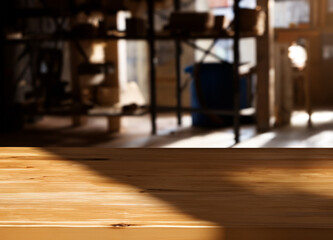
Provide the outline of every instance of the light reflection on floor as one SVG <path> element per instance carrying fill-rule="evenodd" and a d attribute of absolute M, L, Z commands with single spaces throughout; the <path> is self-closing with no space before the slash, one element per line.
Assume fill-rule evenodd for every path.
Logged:
<path fill-rule="evenodd" d="M 269 148 L 280 147 L 301 148 L 305 147 L 320 148 L 329 148 L 333 147 L 333 111 L 318 111 L 314 112 L 312 116 L 313 128 L 308 129 L 307 125 L 309 117 L 306 112 L 298 111 L 294 111 L 290 126 L 272 131 L 273 132 L 258 135 L 251 139 L 243 142 L 236 147 L 243 148 L 250 148 L 265 147 Z"/>
<path fill-rule="evenodd" d="M 177 118 L 173 115 L 159 115 L 158 122 L 158 135 L 153 137 L 150 133 L 151 126 L 149 116 L 139 117 L 124 117 L 122 120 L 122 128 L 120 133 L 112 134 L 107 134 L 107 120 L 104 118 L 90 118 L 87 124 L 81 127 L 72 128 L 70 118 L 52 117 L 46 117 L 37 124 L 28 126 L 24 131 L 5 135 L 0 138 L 0 146 L 57 147 L 113 147 L 120 148 L 125 147 L 138 148 L 142 147 L 191 148 L 227 148 L 234 147 L 234 136 L 232 128 L 214 129 L 200 129 L 191 127 L 191 115 L 183 116 L 183 126 L 177 127 Z M 333 111 L 316 111 L 313 115 L 313 129 L 307 128 L 308 115 L 304 112 L 294 112 L 293 117 L 291 122 L 291 126 L 277 129 L 274 129 L 270 132 L 262 134 L 257 134 L 254 125 L 247 125 L 242 127 L 241 132 L 241 143 L 235 146 L 239 148 L 254 148 L 261 147 L 265 148 L 284 147 L 333 147 Z"/>

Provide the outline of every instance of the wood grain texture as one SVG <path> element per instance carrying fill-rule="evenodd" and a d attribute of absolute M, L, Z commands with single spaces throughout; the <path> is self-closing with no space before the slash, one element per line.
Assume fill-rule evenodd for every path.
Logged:
<path fill-rule="evenodd" d="M 210 149 L 124 149 L 58 148 L 49 149 L 27 148 L 0 148 L 0 239 L 10 240 L 15 239 L 178 239 L 228 239 L 333 239 L 333 149 L 228 149 L 224 150 Z"/>

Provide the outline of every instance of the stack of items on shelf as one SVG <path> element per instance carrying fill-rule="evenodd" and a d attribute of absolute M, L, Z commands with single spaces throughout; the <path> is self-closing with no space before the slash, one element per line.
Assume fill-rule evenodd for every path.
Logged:
<path fill-rule="evenodd" d="M 173 12 L 170 17 L 169 24 L 165 26 L 165 30 L 169 30 L 173 33 L 185 34 L 196 33 L 212 33 L 210 34 L 225 32 L 233 33 L 234 23 L 228 24 L 228 20 L 223 16 L 214 16 L 209 12 Z M 242 8 L 244 9 L 240 9 L 240 32 L 256 35 L 260 36 L 264 34 L 265 28 L 265 24 L 266 16 L 264 12 L 259 8 L 253 9 L 246 9 Z"/>

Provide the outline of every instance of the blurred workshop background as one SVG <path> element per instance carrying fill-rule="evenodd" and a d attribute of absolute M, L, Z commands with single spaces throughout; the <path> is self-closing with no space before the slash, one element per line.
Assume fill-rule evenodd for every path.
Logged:
<path fill-rule="evenodd" d="M 14 0 L 1 2 L 1 37 L 0 128 L 0 146 L 76 147 L 81 146 L 108 147 L 210 147 L 218 148 L 231 147 L 333 147 L 333 0 L 155 0 Z"/>

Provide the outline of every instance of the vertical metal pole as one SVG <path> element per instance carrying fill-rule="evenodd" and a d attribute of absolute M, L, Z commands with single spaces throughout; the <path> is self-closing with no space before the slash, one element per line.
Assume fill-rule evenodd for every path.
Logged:
<path fill-rule="evenodd" d="M 181 53 L 182 55 L 181 43 L 179 39 L 176 39 L 175 42 L 175 57 L 176 77 L 176 85 L 177 105 L 177 115 L 178 125 L 181 126 L 182 124 L 182 95 L 181 76 Z M 181 5 L 180 0 L 174 0 L 174 10 L 176 11 L 180 11 L 181 9 Z"/>
<path fill-rule="evenodd" d="M 154 1 L 152 0 L 147 0 L 148 14 L 148 21 L 149 25 L 148 34 L 148 38 L 150 57 L 150 109 L 151 115 L 152 133 L 154 136 L 157 132 L 156 121 L 157 114 L 156 111 L 156 71 L 155 64 L 156 60 L 155 41 L 155 31 L 154 10 Z"/>
<path fill-rule="evenodd" d="M 4 32 L 5 18 L 6 14 L 4 14 L 5 9 L 1 8 L 1 12 L 0 16 L 1 20 L 0 21 L 0 55 L 1 59 L 3 62 L 0 66 L 0 112 L 1 110 L 0 119 L 0 132 L 4 132 L 6 129 L 6 114 L 7 116 L 8 112 L 6 109 L 6 89 L 6 84 L 8 80 L 5 76 L 5 47 L 5 30 Z"/>
<path fill-rule="evenodd" d="M 240 0 L 235 0 L 233 8 L 234 12 L 234 57 L 233 74 L 234 90 L 233 88 L 234 94 L 234 126 L 235 142 L 239 144 L 240 138 L 240 77 L 239 73 L 240 53 L 239 48 L 240 48 L 239 44 L 240 40 L 240 13 L 239 4 Z"/>

